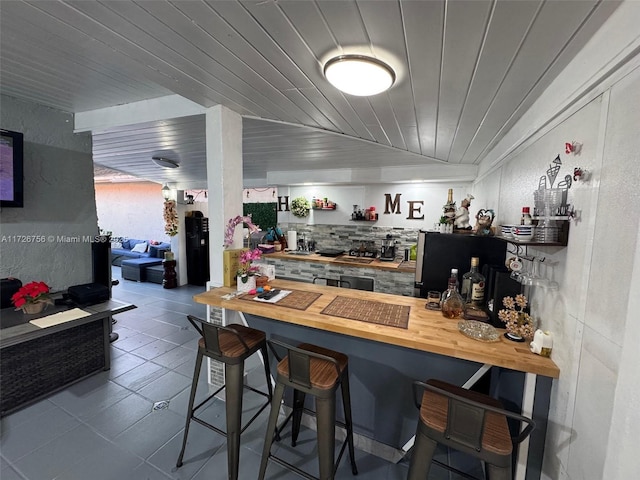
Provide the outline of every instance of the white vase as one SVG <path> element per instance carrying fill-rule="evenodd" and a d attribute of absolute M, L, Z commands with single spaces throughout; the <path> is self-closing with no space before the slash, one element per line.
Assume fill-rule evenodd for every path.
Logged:
<path fill-rule="evenodd" d="M 251 290 L 256 288 L 256 277 L 253 275 L 249 275 L 243 276 L 237 275 L 237 292 L 247 292 Z"/>

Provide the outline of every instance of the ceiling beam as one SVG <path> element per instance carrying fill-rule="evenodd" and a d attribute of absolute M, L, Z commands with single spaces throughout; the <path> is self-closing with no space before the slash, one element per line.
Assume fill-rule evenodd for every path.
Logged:
<path fill-rule="evenodd" d="M 169 95 L 163 97 L 88 111 L 75 113 L 74 122 L 74 133 L 89 131 L 97 133 L 116 127 L 150 122 L 200 114 L 204 114 L 206 108 L 179 95 Z"/>

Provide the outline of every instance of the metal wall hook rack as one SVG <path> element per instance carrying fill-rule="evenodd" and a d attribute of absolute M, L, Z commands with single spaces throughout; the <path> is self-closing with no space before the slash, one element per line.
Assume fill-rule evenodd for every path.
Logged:
<path fill-rule="evenodd" d="M 532 256 L 528 255 L 527 250 L 527 245 L 523 245 L 512 243 L 508 244 L 515 248 L 515 252 L 510 249 L 508 250 L 510 254 L 516 255 L 518 258 L 529 261 L 534 262 L 532 261 L 537 261 L 541 263 L 545 261 L 545 257 L 540 257 Z"/>

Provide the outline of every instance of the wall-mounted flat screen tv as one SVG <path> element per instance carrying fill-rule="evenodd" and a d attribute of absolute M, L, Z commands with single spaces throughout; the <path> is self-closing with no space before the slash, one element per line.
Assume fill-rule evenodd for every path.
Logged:
<path fill-rule="evenodd" d="M 23 207 L 23 134 L 21 133 L 0 129 L 0 207 Z"/>

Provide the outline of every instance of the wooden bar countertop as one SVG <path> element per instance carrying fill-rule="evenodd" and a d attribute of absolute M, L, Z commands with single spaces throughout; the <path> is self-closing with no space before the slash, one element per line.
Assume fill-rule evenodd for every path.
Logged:
<path fill-rule="evenodd" d="M 227 300 L 222 295 L 236 292 L 235 287 L 219 287 L 194 296 L 196 302 L 264 317 L 303 326 L 447 356 L 555 378 L 559 377 L 560 370 L 551 359 L 530 353 L 529 344 L 509 341 L 503 337 L 504 330 L 498 329 L 500 340 L 492 343 L 478 341 L 467 337 L 458 331 L 458 321 L 445 318 L 439 312 L 425 309 L 425 299 L 304 283 L 276 279 L 269 284 L 274 288 L 321 293 L 320 297 L 304 311 L 263 302 L 234 298 Z M 407 329 L 381 325 L 322 314 L 321 312 L 337 296 L 348 297 L 411 307 Z"/>
<path fill-rule="evenodd" d="M 303 261 L 315 263 L 335 264 L 337 265 L 391 271 L 410 273 L 415 273 L 416 261 L 383 261 L 378 258 L 353 257 L 346 254 L 335 257 L 326 256 L 322 256 L 317 253 L 310 253 L 305 255 L 283 252 L 273 252 L 275 253 L 263 254 L 263 259 L 276 259 L 298 261 Z"/>

